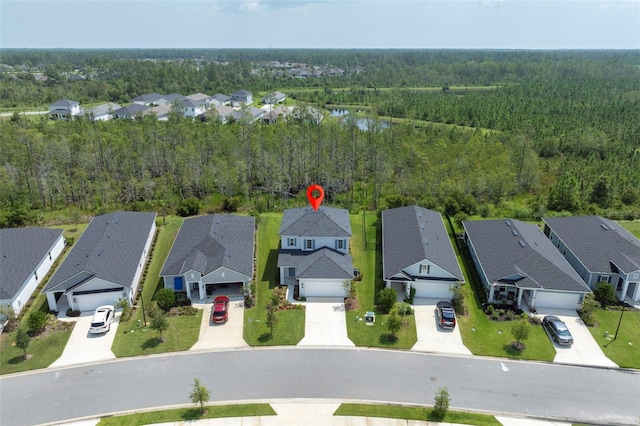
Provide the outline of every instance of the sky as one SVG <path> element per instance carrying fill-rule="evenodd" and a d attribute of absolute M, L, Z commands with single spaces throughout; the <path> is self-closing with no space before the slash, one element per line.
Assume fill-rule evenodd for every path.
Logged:
<path fill-rule="evenodd" d="M 640 49 L 640 0 L 439 0 L 433 1 L 409 0 L 159 0 L 0 0 L 0 48 L 363 48 L 576 49 Z"/>

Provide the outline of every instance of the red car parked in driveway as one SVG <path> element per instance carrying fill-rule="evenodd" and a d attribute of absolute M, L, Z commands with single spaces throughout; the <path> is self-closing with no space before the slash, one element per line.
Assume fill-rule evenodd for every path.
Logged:
<path fill-rule="evenodd" d="M 225 323 L 228 319 L 228 311 L 229 297 L 225 296 L 216 296 L 213 303 L 212 314 L 212 321 L 215 323 Z"/>

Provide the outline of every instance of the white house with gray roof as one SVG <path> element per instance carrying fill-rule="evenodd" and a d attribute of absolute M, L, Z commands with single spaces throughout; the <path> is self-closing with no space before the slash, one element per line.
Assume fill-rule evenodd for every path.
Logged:
<path fill-rule="evenodd" d="M 540 308 L 577 309 L 581 307 L 585 294 L 592 292 L 576 272 L 535 224 L 510 219 L 495 220 L 463 221 L 467 246 L 488 296 L 489 302 L 521 307 L 525 304 L 534 310 Z"/>
<path fill-rule="evenodd" d="M 253 279 L 255 238 L 255 221 L 254 217 L 226 214 L 216 214 L 185 219 L 180 229 L 160 274 L 164 283 L 164 287 L 177 292 L 186 292 L 189 298 L 195 297 L 203 301 L 220 286 L 239 285 L 239 291 L 247 291 L 249 283 Z"/>
<path fill-rule="evenodd" d="M 253 98 L 252 93 L 243 89 L 241 89 L 231 94 L 230 104 L 234 107 L 240 107 L 243 105 L 251 105 L 253 102 Z"/>
<path fill-rule="evenodd" d="M 114 304 L 123 297 L 133 304 L 138 286 L 151 246 L 156 227 L 155 221 L 156 213 L 119 211 L 95 217 L 75 243 L 71 251 L 49 281 L 42 292 L 46 294 L 50 309 L 58 311 L 68 308 L 79 311 L 91 311 L 101 305 Z"/>
<path fill-rule="evenodd" d="M 593 289 L 600 282 L 607 282 L 615 288 L 618 299 L 623 300 L 640 301 L 640 240 L 614 221 L 597 216 L 582 216 L 580 217 L 566 217 L 544 218 L 544 233 L 589 287 Z"/>
<path fill-rule="evenodd" d="M 164 104 L 168 102 L 164 95 L 157 93 L 150 93 L 146 94 L 143 94 L 131 100 L 135 104 L 147 106 L 156 106 Z"/>
<path fill-rule="evenodd" d="M 84 111 L 85 116 L 92 122 L 99 121 L 107 121 L 112 119 L 115 111 L 121 108 L 120 104 L 112 103 L 105 103 L 89 108 Z"/>
<path fill-rule="evenodd" d="M 54 263 L 64 249 L 63 231 L 59 229 L 31 228 L 16 228 L 0 229 L 0 305 L 4 307 L 10 306 L 16 314 L 20 312 L 38 286 L 40 285 Z M 5 321 L 0 315 L 0 323 Z"/>
<path fill-rule="evenodd" d="M 81 109 L 80 104 L 78 101 L 67 99 L 61 99 L 49 105 L 49 115 L 51 119 L 68 120 L 81 114 Z"/>
<path fill-rule="evenodd" d="M 440 213 L 417 206 L 406 206 L 382 211 L 382 239 L 383 277 L 387 288 L 393 287 L 409 296 L 411 288 L 415 288 L 415 297 L 437 298 L 450 300 L 453 296 L 451 288 L 465 281 Z"/>
<path fill-rule="evenodd" d="M 304 297 L 345 297 L 344 282 L 353 279 L 353 269 L 352 260 L 349 250 L 350 239 L 352 235 L 348 210 L 320 206 L 317 211 L 307 207 L 285 210 L 282 220 L 279 233 L 281 244 L 277 262 L 281 284 L 292 285 L 299 284 L 299 296 Z"/>

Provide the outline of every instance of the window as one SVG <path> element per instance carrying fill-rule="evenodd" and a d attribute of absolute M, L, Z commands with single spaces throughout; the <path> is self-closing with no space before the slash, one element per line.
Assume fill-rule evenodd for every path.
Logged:
<path fill-rule="evenodd" d="M 430 269 L 430 265 L 422 264 L 420 266 L 420 274 L 429 274 Z"/>
<path fill-rule="evenodd" d="M 295 267 L 291 267 L 289 268 L 288 269 L 288 276 L 291 277 L 295 277 L 296 269 Z"/>
<path fill-rule="evenodd" d="M 307 240 L 305 240 L 305 245 L 306 249 L 310 250 L 313 249 L 313 240 L 309 239 Z"/>
<path fill-rule="evenodd" d="M 605 282 L 610 283 L 611 277 L 606 275 L 600 275 L 602 276 L 598 276 L 598 278 L 597 282 Z"/>
<path fill-rule="evenodd" d="M 336 241 L 336 245 L 337 249 L 344 249 L 345 247 L 345 240 L 341 239 L 337 240 Z"/>
<path fill-rule="evenodd" d="M 50 252 L 48 254 L 49 260 L 52 260 L 52 256 Z"/>
<path fill-rule="evenodd" d="M 296 245 L 296 239 L 294 238 L 288 238 L 288 246 L 291 247 Z"/>
<path fill-rule="evenodd" d="M 38 276 L 36 271 L 34 271 L 34 275 L 36 282 L 38 280 Z"/>

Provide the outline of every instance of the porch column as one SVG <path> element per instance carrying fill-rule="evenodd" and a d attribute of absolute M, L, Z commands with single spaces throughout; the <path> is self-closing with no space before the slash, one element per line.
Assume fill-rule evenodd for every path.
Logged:
<path fill-rule="evenodd" d="M 187 297 L 190 301 L 191 299 L 191 287 L 189 282 L 187 281 L 186 276 L 183 276 L 183 286 L 185 286 L 186 287 Z"/>
<path fill-rule="evenodd" d="M 626 294 L 628 290 L 629 281 L 626 278 L 623 283 L 622 291 L 621 295 L 620 300 L 623 301 L 625 300 Z"/>
<path fill-rule="evenodd" d="M 47 292 L 46 294 L 48 305 L 50 310 L 57 311 L 58 311 L 57 303 L 56 302 L 55 297 L 55 293 L 53 292 Z"/>
<path fill-rule="evenodd" d="M 385 288 L 390 288 L 391 286 L 391 282 L 388 280 L 386 280 L 385 283 Z"/>
<path fill-rule="evenodd" d="M 521 302 L 523 294 L 523 292 L 521 288 L 517 288 L 518 295 L 517 304 L 518 308 L 522 309 L 521 308 Z"/>
<path fill-rule="evenodd" d="M 206 291 L 204 283 L 203 283 L 201 279 L 199 282 L 199 289 L 200 301 L 203 302 L 206 300 Z"/>
<path fill-rule="evenodd" d="M 410 282 L 406 282 L 405 286 L 405 297 L 409 298 L 410 296 L 410 291 L 412 287 L 412 284 Z"/>
<path fill-rule="evenodd" d="M 490 284 L 489 292 L 488 301 L 491 302 L 493 301 L 494 295 L 494 290 L 497 285 L 498 284 L 494 282 L 491 286 Z"/>

